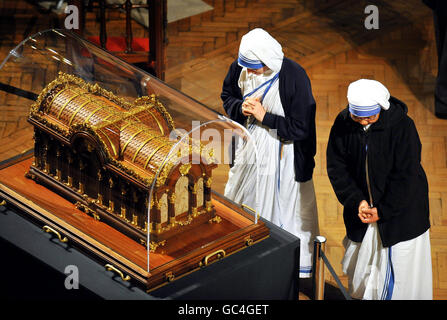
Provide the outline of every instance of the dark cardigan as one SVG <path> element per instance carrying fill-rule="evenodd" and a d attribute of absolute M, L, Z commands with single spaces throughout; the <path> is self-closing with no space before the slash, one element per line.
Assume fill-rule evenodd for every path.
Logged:
<path fill-rule="evenodd" d="M 292 140 L 294 144 L 294 154 L 295 180 L 299 182 L 305 182 L 312 178 L 313 171 L 315 164 L 314 157 L 316 153 L 316 140 L 315 117 L 316 104 L 312 94 L 310 81 L 304 69 L 297 63 L 289 59 L 284 57 L 281 69 L 279 75 L 279 90 L 281 102 L 284 110 L 284 117 L 270 113 L 266 113 L 262 123 L 271 129 L 277 129 L 277 135 L 284 140 Z M 242 69 L 235 60 L 231 65 L 224 81 L 221 97 L 225 111 L 231 119 L 243 125 L 247 117 L 242 114 L 241 106 L 243 101 L 242 93 L 238 85 L 238 80 Z"/>
<path fill-rule="evenodd" d="M 361 222 L 358 216 L 358 206 L 362 200 L 370 201 L 366 181 L 366 170 L 365 164 L 367 144 L 369 174 L 373 205 L 378 209 L 379 219 L 377 223 L 382 242 L 385 247 L 391 246 L 399 242 L 412 239 L 422 234 L 430 227 L 429 215 L 428 185 L 426 176 L 421 164 L 421 143 L 414 122 L 407 114 L 407 106 L 396 98 L 390 97 L 390 108 L 386 111 L 382 110 L 378 121 L 372 124 L 368 131 L 364 131 L 361 125 L 350 118 L 348 108 L 344 109 L 337 117 L 331 129 L 327 150 L 327 170 L 329 178 L 338 199 L 344 207 L 344 219 L 347 235 L 350 240 L 361 243 L 368 225 Z"/>

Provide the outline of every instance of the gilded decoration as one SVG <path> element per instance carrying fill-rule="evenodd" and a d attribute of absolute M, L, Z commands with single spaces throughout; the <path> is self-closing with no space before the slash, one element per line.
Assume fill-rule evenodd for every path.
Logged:
<path fill-rule="evenodd" d="M 183 176 L 187 175 L 191 167 L 191 164 L 190 163 L 186 163 L 186 164 L 181 165 L 179 169 L 179 171 L 181 174 Z"/>
<path fill-rule="evenodd" d="M 170 172 L 179 161 L 181 155 L 196 153 L 201 153 L 205 147 L 201 144 L 195 143 L 188 137 L 178 144 L 178 151 L 167 157 L 170 150 L 177 142 L 168 140 L 169 134 L 164 127 L 171 131 L 176 130 L 172 117 L 155 95 L 145 96 L 138 98 L 131 103 L 102 88 L 97 84 L 88 83 L 78 77 L 60 72 L 58 77 L 46 86 L 32 105 L 30 111 L 30 117 L 45 126 L 57 132 L 68 140 L 74 133 L 82 131 L 91 134 L 98 142 L 106 153 L 107 161 L 143 183 L 150 186 L 158 171 L 157 187 L 164 184 Z M 114 128 L 117 132 L 121 132 L 130 126 L 134 127 L 137 131 L 125 141 L 123 147 L 106 132 L 105 128 Z M 68 98 L 58 111 L 57 117 L 52 117 L 48 115 L 54 103 L 67 89 L 77 93 Z M 143 132 L 147 132 L 146 137 L 135 150 L 128 161 L 123 161 L 123 157 L 126 150 L 132 143 L 133 139 Z M 70 116 L 68 123 L 63 124 L 60 120 L 67 107 L 79 97 L 84 97 L 86 100 L 79 104 Z M 139 121 L 135 120 L 135 116 L 142 112 L 148 112 L 157 125 L 154 129 Z M 75 123 L 76 117 L 87 105 L 96 105 L 82 123 Z M 144 164 L 139 165 L 136 161 L 145 147 L 149 146 L 153 148 L 152 152 L 143 160 Z M 105 111 L 110 114 L 98 122 L 92 123 L 92 116 Z M 150 166 L 157 153 L 162 153 L 162 162 L 155 168 Z M 212 150 L 203 153 L 209 164 L 214 162 Z M 154 111 L 158 112 L 163 117 L 157 117 Z M 189 170 L 183 165 L 182 172 Z M 111 103 L 106 105 L 104 98 Z M 136 170 L 135 166 L 141 168 L 144 170 Z"/>
<path fill-rule="evenodd" d="M 97 220 L 110 225 L 139 242 L 149 229 L 153 242 L 147 245 L 153 250 L 167 239 L 203 223 L 214 217 L 215 212 L 211 200 L 211 172 L 215 167 L 214 150 L 186 135 L 171 141 L 171 131 L 176 130 L 171 116 L 155 95 L 141 97 L 130 103 L 95 84 L 91 84 L 73 75 L 59 73 L 58 77 L 43 90 L 31 107 L 28 121 L 35 126 L 34 141 L 35 164 L 30 168 L 30 177 L 39 175 L 39 182 L 60 188 L 63 195 L 75 201 L 77 207 Z M 191 163 L 198 155 L 203 155 L 198 163 Z M 148 198 L 148 190 L 154 191 Z"/>

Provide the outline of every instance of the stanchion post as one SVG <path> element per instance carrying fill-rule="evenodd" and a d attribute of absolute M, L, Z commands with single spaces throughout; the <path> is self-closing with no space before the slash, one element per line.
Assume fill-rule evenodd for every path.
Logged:
<path fill-rule="evenodd" d="M 324 300 L 324 289 L 325 285 L 324 272 L 324 262 L 322 258 L 321 252 L 325 250 L 326 237 L 321 236 L 317 236 L 314 241 L 313 264 L 313 268 L 312 281 L 314 297 L 315 300 Z"/>

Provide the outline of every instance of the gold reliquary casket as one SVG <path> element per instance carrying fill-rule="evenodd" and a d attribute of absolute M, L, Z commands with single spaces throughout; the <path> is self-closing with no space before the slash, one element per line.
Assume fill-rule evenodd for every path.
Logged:
<path fill-rule="evenodd" d="M 144 244 L 149 230 L 152 250 L 169 238 L 215 218 L 215 211 L 211 202 L 211 175 L 214 168 L 213 150 L 189 139 L 181 143 L 176 152 L 169 153 L 177 141 L 170 137 L 175 131 L 174 120 L 155 96 L 138 98 L 132 105 L 96 85 L 91 85 L 79 78 L 65 74 L 61 74 L 44 89 L 31 109 L 29 121 L 35 128 L 34 162 L 27 176 L 74 201 L 78 208 L 90 214 L 96 219 L 113 226 L 136 241 Z M 149 193 L 158 171 L 158 175 L 149 205 Z M 197 164 L 192 160 L 197 158 Z"/>
<path fill-rule="evenodd" d="M 75 246 L 127 281 L 143 287 L 150 291 L 191 272 L 232 254 L 268 237 L 269 229 L 256 217 L 256 204 L 233 201 L 224 196 L 236 186 L 227 184 L 233 163 L 258 174 L 256 145 L 244 127 L 167 85 L 162 81 L 126 63 L 73 34 L 63 30 L 49 30 L 30 37 L 17 46 L 0 65 L 0 79 L 8 79 L 0 87 L 0 103 L 3 108 L 6 121 L 0 121 L 2 148 L 0 152 L 0 200 L 14 211 L 25 217 L 67 245 Z M 240 146 L 246 161 L 234 157 L 234 142 Z M 250 199 L 256 199 L 256 190 L 250 190 Z"/>

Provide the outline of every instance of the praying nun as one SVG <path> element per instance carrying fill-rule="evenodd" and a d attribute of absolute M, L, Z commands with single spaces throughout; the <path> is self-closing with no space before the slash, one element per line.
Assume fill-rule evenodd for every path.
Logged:
<path fill-rule="evenodd" d="M 281 45 L 263 29 L 257 28 L 244 35 L 241 40 L 238 57 L 231 65 L 224 81 L 221 95 L 224 109 L 230 118 L 244 126 L 253 138 L 254 144 L 249 143 L 245 140 L 236 137 L 235 156 L 229 175 L 225 190 L 225 196 L 234 201 L 258 209 L 261 216 L 300 238 L 300 278 L 311 278 L 313 239 L 319 234 L 316 199 L 312 177 L 315 164 L 314 159 L 316 150 L 315 111 L 316 106 L 312 93 L 310 81 L 305 71 L 301 66 L 284 56 Z M 259 171 L 252 164 L 258 161 Z"/>
<path fill-rule="evenodd" d="M 361 79 L 350 84 L 347 93 L 348 106 L 338 114 L 331 129 L 327 149 L 327 172 L 336 196 L 344 208 L 343 215 L 347 235 L 343 241 L 345 252 L 342 262 L 342 270 L 348 277 L 348 289 L 352 298 L 370 300 L 432 300 L 432 272 L 429 230 L 430 226 L 429 215 L 428 184 L 425 172 L 421 164 L 421 144 L 415 124 L 407 114 L 408 109 L 405 103 L 390 95 L 386 87 L 378 81 L 365 79 Z"/>

